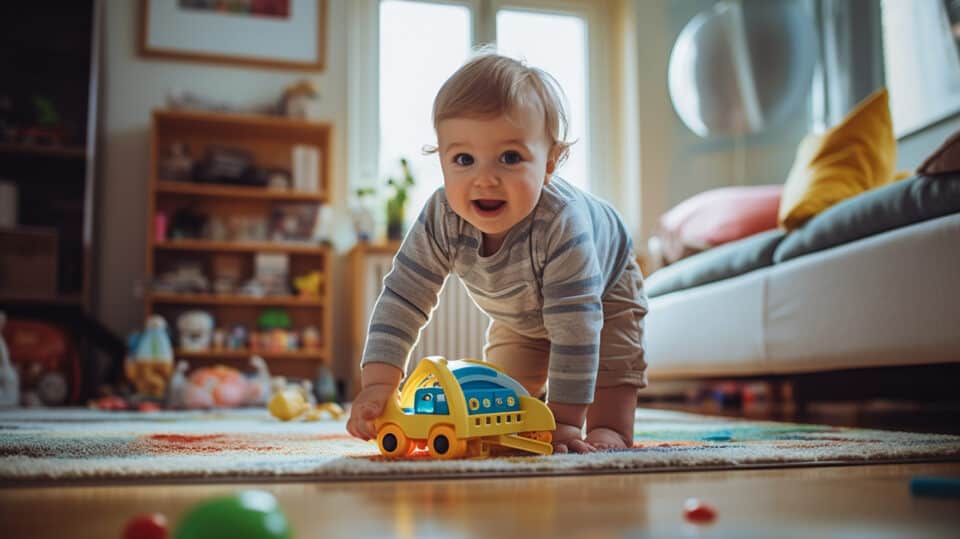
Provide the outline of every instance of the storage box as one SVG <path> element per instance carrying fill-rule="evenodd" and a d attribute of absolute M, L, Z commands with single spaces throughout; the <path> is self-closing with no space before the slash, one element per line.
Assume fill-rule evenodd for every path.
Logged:
<path fill-rule="evenodd" d="M 24 295 L 35 296 L 54 296 L 57 292 L 57 261 L 58 239 L 56 229 L 39 227 L 16 227 L 12 228 L 0 228 L 0 294 L 20 296 Z"/>

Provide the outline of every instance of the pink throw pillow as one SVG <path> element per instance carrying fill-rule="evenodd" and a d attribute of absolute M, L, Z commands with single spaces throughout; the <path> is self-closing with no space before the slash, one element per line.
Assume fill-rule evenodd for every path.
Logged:
<path fill-rule="evenodd" d="M 777 217 L 783 185 L 766 185 L 717 188 L 697 194 L 674 207 L 661 217 L 659 235 L 663 244 L 664 257 L 667 263 L 671 263 L 691 254 L 777 227 Z"/>

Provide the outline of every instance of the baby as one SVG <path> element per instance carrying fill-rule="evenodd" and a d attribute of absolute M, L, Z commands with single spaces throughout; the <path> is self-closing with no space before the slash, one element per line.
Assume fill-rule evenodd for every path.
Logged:
<path fill-rule="evenodd" d="M 632 255 L 632 239 L 614 208 L 553 174 L 567 155 L 566 120 L 559 87 L 549 74 L 507 57 L 486 53 L 473 58 L 447 80 L 434 99 L 433 118 L 445 186 L 433 194 L 402 243 L 372 315 L 362 359 L 362 389 L 354 402 L 347 428 L 352 435 L 366 440 L 377 437 L 373 422 L 381 413 L 388 398 L 395 398 L 407 357 L 434 307 L 446 276 L 455 271 L 478 306 L 491 318 L 483 359 L 507 372 L 535 396 L 544 396 L 558 423 L 553 438 L 555 452 L 586 452 L 632 446 L 637 391 L 646 385 L 642 324 L 647 308 L 640 271 Z"/>

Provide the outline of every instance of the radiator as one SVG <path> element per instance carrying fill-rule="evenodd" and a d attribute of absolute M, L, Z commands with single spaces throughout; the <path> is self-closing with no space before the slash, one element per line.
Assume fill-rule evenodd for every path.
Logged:
<path fill-rule="evenodd" d="M 423 330 L 410 355 L 412 359 L 408 364 L 408 374 L 414 369 L 420 359 L 429 355 L 440 355 L 449 359 L 470 358 L 481 359 L 489 318 L 479 310 L 470 298 L 457 275 L 451 275 L 447 280 L 440 294 L 438 303 L 427 325 Z M 392 263 L 392 255 L 370 255 L 366 268 L 367 274 L 364 279 L 367 302 L 364 319 L 369 321 L 375 302 L 381 291 L 384 276 L 390 271 Z"/>

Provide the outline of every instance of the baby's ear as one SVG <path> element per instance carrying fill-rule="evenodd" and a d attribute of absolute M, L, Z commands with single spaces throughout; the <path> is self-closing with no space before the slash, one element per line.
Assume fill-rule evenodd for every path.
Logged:
<path fill-rule="evenodd" d="M 546 174 L 544 184 L 548 184 L 550 178 L 556 169 L 562 149 L 559 144 L 554 144 L 547 157 L 546 168 Z"/>

